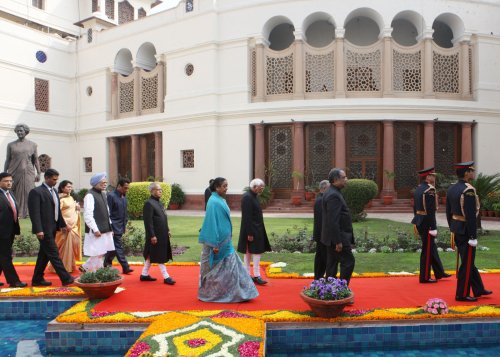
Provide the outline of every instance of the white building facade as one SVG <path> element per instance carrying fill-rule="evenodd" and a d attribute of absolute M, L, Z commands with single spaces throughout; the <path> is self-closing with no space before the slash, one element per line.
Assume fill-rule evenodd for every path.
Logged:
<path fill-rule="evenodd" d="M 59 169 L 62 178 L 72 180 L 77 188 L 88 187 L 89 178 L 94 172 L 109 171 L 112 185 L 120 175 L 136 181 L 152 178 L 179 183 L 187 193 L 189 207 L 202 207 L 202 195 L 210 178 L 221 176 L 228 178 L 230 199 L 235 206 L 243 189 L 253 177 L 264 177 L 279 197 L 288 197 L 296 186 L 300 190 L 325 178 L 331 166 L 346 168 L 348 176 L 374 178 L 383 192 L 406 198 L 416 182 L 415 171 L 434 165 L 439 173 L 453 174 L 453 162 L 475 160 L 478 171 L 490 174 L 500 171 L 496 154 L 500 122 L 500 1 L 488 0 L 413 1 L 259 0 L 183 0 L 179 1 L 53 0 L 22 2 L 13 0 L 0 2 L 0 79 L 0 157 L 4 157 L 7 143 L 14 140 L 13 126 L 22 122 L 32 128 L 28 138 L 36 143 L 44 165 Z M 393 181 L 384 179 L 392 173 Z"/>

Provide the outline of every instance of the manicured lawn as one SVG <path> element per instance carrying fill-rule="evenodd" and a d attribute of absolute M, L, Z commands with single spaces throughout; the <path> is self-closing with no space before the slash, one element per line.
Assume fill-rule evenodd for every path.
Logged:
<path fill-rule="evenodd" d="M 380 272 L 401 271 L 414 272 L 418 270 L 420 253 L 357 253 L 355 271 L 359 273 L 366 272 Z M 203 217 L 192 217 L 170 216 L 169 223 L 172 234 L 172 244 L 189 247 L 184 254 L 174 257 L 175 262 L 191 262 L 199 260 L 201 248 L 197 241 L 198 233 L 203 221 Z M 393 239 L 399 231 L 406 233 L 409 239 L 416 239 L 413 235 L 413 228 L 410 224 L 378 219 L 370 219 L 363 222 L 354 224 L 355 235 L 358 241 L 369 238 L 382 239 Z M 486 251 L 478 250 L 476 256 L 476 267 L 486 269 L 499 268 L 498 259 L 500 251 L 500 231 L 492 231 L 487 235 L 479 236 L 479 246 L 485 246 L 490 249 Z M 282 261 L 288 264 L 286 271 L 304 273 L 313 271 L 314 254 L 284 253 L 266 253 L 261 260 L 276 262 Z M 266 218 L 265 222 L 267 231 L 270 237 L 272 232 L 280 235 L 289 230 L 294 231 L 294 228 L 307 228 L 308 235 L 312 235 L 312 219 L 304 218 Z M 441 252 L 440 256 L 446 270 L 455 270 L 456 252 Z M 240 224 L 240 217 L 232 218 L 233 226 L 233 245 L 237 246 Z M 30 220 L 22 220 L 21 227 L 23 233 L 28 233 L 31 228 Z M 449 242 L 449 237 L 446 227 L 439 228 L 440 234 L 439 238 Z M 16 257 L 14 261 L 34 261 L 37 257 Z M 143 222 L 139 220 L 131 222 L 136 226 L 143 229 Z M 143 261 L 142 256 L 129 258 L 130 261 Z M 271 246 L 273 242 L 271 237 Z"/>

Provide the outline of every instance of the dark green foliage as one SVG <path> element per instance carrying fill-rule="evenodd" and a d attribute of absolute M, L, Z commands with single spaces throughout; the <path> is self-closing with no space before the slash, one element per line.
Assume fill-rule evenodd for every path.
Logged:
<path fill-rule="evenodd" d="M 144 248 L 145 230 L 134 225 L 129 221 L 127 225 L 126 230 L 122 237 L 122 243 L 124 251 L 126 256 L 138 255 L 142 255 L 142 253 Z"/>
<path fill-rule="evenodd" d="M 26 235 L 22 234 L 24 235 L 18 236 L 14 239 L 13 246 L 13 256 L 35 256 L 38 254 L 39 246 L 39 242 L 35 235 L 30 234 Z"/>
<path fill-rule="evenodd" d="M 173 183 L 171 187 L 171 194 L 170 203 L 181 204 L 185 203 L 185 194 L 180 185 L 176 183 Z"/>
<path fill-rule="evenodd" d="M 300 228 L 296 226 L 293 226 L 292 230 L 288 229 L 285 234 L 279 235 L 271 232 L 271 244 L 273 251 L 278 252 L 295 252 L 310 253 L 315 251 L 315 242 L 309 237 L 311 236 L 307 231 L 307 227 Z"/>
<path fill-rule="evenodd" d="M 472 183 L 476 190 L 477 195 L 478 195 L 481 202 L 485 200 L 490 196 L 494 196 L 495 194 L 500 192 L 500 172 L 493 175 L 486 175 L 479 173 Z"/>
<path fill-rule="evenodd" d="M 268 187 L 270 186 L 265 186 L 263 192 L 259 195 L 257 197 L 262 208 L 268 207 L 267 206 L 271 200 L 272 196 L 271 189 Z M 246 192 L 250 191 L 249 185 L 244 188 L 244 192 Z"/>
<path fill-rule="evenodd" d="M 79 278 L 79 283 L 99 283 L 110 282 L 115 281 L 120 279 L 121 277 L 118 270 L 114 268 L 106 267 L 98 269 L 94 272 L 86 272 L 82 274 Z"/>
<path fill-rule="evenodd" d="M 84 198 L 88 191 L 88 189 L 87 188 L 83 188 L 79 190 L 77 194 L 77 199 L 75 199 L 79 202 L 83 202 Z"/>
<path fill-rule="evenodd" d="M 150 182 L 132 182 L 129 186 L 129 190 L 127 194 L 128 204 L 128 210 L 129 216 L 134 218 L 138 218 L 142 217 L 143 208 L 146 201 L 151 195 L 149 189 Z M 162 182 L 158 182 L 162 189 L 162 195 L 160 201 L 167 207 L 170 199 L 171 193 L 171 187 L 169 184 Z"/>
<path fill-rule="evenodd" d="M 347 183 L 345 188 L 341 191 L 344 197 L 349 208 L 350 213 L 353 221 L 358 221 L 365 218 L 366 214 L 364 212 L 364 207 L 371 199 L 375 198 L 378 193 L 378 186 L 374 181 L 365 179 L 350 179 Z"/>

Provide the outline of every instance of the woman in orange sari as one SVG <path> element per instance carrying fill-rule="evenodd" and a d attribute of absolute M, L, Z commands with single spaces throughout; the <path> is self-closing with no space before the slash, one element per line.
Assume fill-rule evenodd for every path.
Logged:
<path fill-rule="evenodd" d="M 59 185 L 58 189 L 60 200 L 60 205 L 62 214 L 67 226 L 72 228 L 65 232 L 61 231 L 57 231 L 55 238 L 55 241 L 58 248 L 60 258 L 64 265 L 66 270 L 70 273 L 77 270 L 76 265 L 76 261 L 82 260 L 81 239 L 80 210 L 79 204 L 75 201 L 71 195 L 72 189 L 72 182 L 64 179 Z M 49 264 L 48 268 L 50 272 L 54 272 L 53 267 Z"/>

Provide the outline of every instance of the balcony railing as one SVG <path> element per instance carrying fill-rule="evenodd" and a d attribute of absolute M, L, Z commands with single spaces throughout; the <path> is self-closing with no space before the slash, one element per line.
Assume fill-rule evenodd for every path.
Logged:
<path fill-rule="evenodd" d="M 434 44 L 431 39 L 426 39 L 411 47 L 402 47 L 388 36 L 371 45 L 362 47 L 354 45 L 341 38 L 333 41 L 330 45 L 317 49 L 297 40 L 288 48 L 282 51 L 274 51 L 261 44 L 256 44 L 250 48 L 250 83 L 253 102 L 298 99 L 324 98 L 367 97 L 409 97 L 472 100 L 472 45 L 464 41 L 447 50 Z"/>

